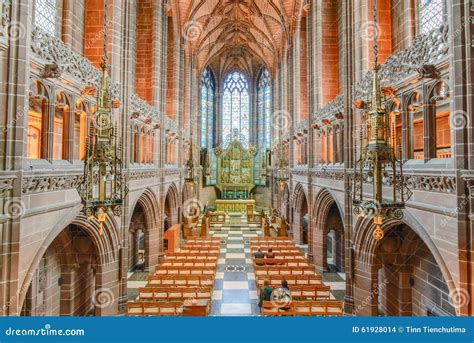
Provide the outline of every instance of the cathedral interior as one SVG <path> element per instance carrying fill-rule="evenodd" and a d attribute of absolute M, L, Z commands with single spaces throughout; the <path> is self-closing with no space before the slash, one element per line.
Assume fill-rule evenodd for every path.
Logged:
<path fill-rule="evenodd" d="M 2 316 L 470 316 L 474 315 L 474 125 L 474 4 L 464 0 L 43 0 L 14 1 L 0 0 L 0 307 Z"/>

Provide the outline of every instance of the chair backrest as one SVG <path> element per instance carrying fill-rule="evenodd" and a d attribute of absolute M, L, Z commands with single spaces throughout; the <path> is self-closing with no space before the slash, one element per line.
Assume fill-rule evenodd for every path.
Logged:
<path fill-rule="evenodd" d="M 128 302 L 127 305 L 127 314 L 131 316 L 143 315 L 143 307 L 142 302 Z"/>

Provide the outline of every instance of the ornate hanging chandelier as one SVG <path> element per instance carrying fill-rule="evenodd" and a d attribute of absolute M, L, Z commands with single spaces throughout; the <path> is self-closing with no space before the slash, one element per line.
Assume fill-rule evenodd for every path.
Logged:
<path fill-rule="evenodd" d="M 361 149 L 359 158 L 355 157 L 353 184 L 353 213 L 359 216 L 372 218 L 375 225 L 373 236 L 376 240 L 381 240 L 384 235 L 381 225 L 384 219 L 394 218 L 399 220 L 403 218 L 403 212 L 406 194 L 403 175 L 402 164 L 396 157 L 391 143 L 391 137 L 389 115 L 382 101 L 383 94 L 380 84 L 377 39 L 377 7 L 376 0 L 373 0 L 373 18 L 374 40 L 373 46 L 374 56 L 374 62 L 372 84 L 369 93 L 371 98 L 365 103 L 358 99 L 359 107 L 364 109 L 359 137 Z M 364 193 L 364 182 L 373 184 L 372 198 L 365 198 Z M 387 200 L 383 196 L 383 185 L 392 188 L 391 200 Z"/>
<path fill-rule="evenodd" d="M 89 218 L 95 218 L 99 223 L 101 232 L 108 215 L 120 216 L 122 201 L 128 191 L 123 181 L 121 153 L 121 146 L 117 139 L 117 128 L 113 122 L 113 106 L 110 91 L 108 72 L 109 67 L 107 63 L 107 23 L 108 1 L 106 0 L 104 16 L 104 35 L 103 60 L 101 64 L 102 74 L 100 88 L 97 95 L 97 111 L 93 118 L 91 127 L 88 134 L 84 167 L 84 178 L 79 190 L 83 205 L 83 213 Z"/>
<path fill-rule="evenodd" d="M 184 179 L 187 186 L 191 191 L 192 194 L 194 194 L 194 187 L 196 183 L 196 180 L 194 168 L 194 161 L 193 152 L 194 148 L 193 139 L 193 135 L 191 134 L 190 144 L 190 148 L 189 157 L 186 163 L 186 175 Z"/>
<path fill-rule="evenodd" d="M 288 172 L 287 168 L 288 164 L 285 158 L 284 144 L 282 134 L 280 131 L 280 140 L 279 146 L 280 150 L 279 154 L 279 158 L 276 171 L 277 173 L 277 179 L 280 186 L 282 192 L 285 186 L 285 185 L 289 178 L 288 177 Z"/>

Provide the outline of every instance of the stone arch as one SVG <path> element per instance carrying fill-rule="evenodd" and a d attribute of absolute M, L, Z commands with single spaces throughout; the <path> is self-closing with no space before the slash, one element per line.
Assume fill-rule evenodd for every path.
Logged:
<path fill-rule="evenodd" d="M 171 183 L 167 190 L 165 197 L 164 206 L 164 212 L 165 214 L 164 221 L 168 222 L 165 224 L 168 228 L 173 225 L 178 223 L 179 215 L 180 203 L 180 199 L 178 189 L 174 183 Z M 167 229 L 165 226 L 165 231 Z"/>
<path fill-rule="evenodd" d="M 30 287 L 42 262 L 46 257 L 56 255 L 62 269 L 56 282 L 60 285 L 65 284 L 65 290 L 60 290 L 60 315 L 82 315 L 91 314 L 86 307 L 87 303 L 94 304 L 94 315 L 114 315 L 118 313 L 119 286 L 119 260 L 120 242 L 118 234 L 118 225 L 114 217 L 108 216 L 101 233 L 97 220 L 90 220 L 79 212 L 81 207 L 79 204 L 72 212 L 73 218 L 63 218 L 50 232 L 36 251 L 18 293 L 18 303 L 25 305 L 25 300 L 31 291 Z M 80 282 L 89 282 L 86 288 Z M 89 293 L 84 295 L 85 289 L 89 289 Z M 23 314 L 29 314 L 23 310 Z"/>
<path fill-rule="evenodd" d="M 354 248 L 354 274 L 353 278 L 355 309 L 357 315 L 377 315 L 381 314 L 392 315 L 451 315 L 460 314 L 461 308 L 452 302 L 451 296 L 462 296 L 455 284 L 444 260 L 428 233 L 410 213 L 405 211 L 405 218 L 401 221 L 392 219 L 384 221 L 382 228 L 384 232 L 384 238 L 378 242 L 372 236 L 374 225 L 371 218 L 359 218 L 355 225 Z M 430 275 L 425 278 L 419 275 Z"/>
<path fill-rule="evenodd" d="M 161 224 L 161 211 L 158 200 L 155 194 L 151 189 L 147 188 L 139 197 L 133 207 L 130 216 L 129 232 L 130 232 L 129 258 L 131 257 L 138 260 L 138 245 L 138 238 L 142 232 L 144 239 L 144 249 L 143 265 L 144 269 L 148 269 L 158 263 L 159 257 L 163 252 L 163 244 L 162 240 L 163 234 L 163 227 Z"/>
<path fill-rule="evenodd" d="M 334 268 L 339 271 L 344 271 L 345 267 L 345 251 L 344 236 L 343 213 L 340 206 L 335 197 L 331 194 L 329 190 L 324 188 L 318 192 L 315 198 L 313 208 L 313 214 L 311 218 L 311 235 L 309 243 L 312 247 L 313 260 L 317 270 L 321 272 L 329 269 L 328 262 L 328 240 Z"/>
<path fill-rule="evenodd" d="M 293 236 L 294 240 L 298 243 L 305 244 L 307 243 L 307 229 L 305 233 L 304 224 L 304 216 L 308 214 L 308 198 L 304 189 L 302 185 L 299 182 L 295 187 L 292 198 L 293 220 Z"/>

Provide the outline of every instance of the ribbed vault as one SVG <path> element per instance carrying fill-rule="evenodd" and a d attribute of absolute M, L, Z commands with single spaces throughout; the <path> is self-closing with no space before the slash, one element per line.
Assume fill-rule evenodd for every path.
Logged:
<path fill-rule="evenodd" d="M 288 45 L 290 34 L 303 5 L 304 0 L 175 0 L 172 4 L 173 9 L 177 10 L 182 33 L 188 50 L 195 59 L 196 67 L 200 70 L 209 65 L 213 65 L 214 70 L 219 74 L 224 75 L 232 69 L 239 69 L 250 75 L 259 66 L 264 65 L 271 71 L 281 57 L 284 50 Z"/>

